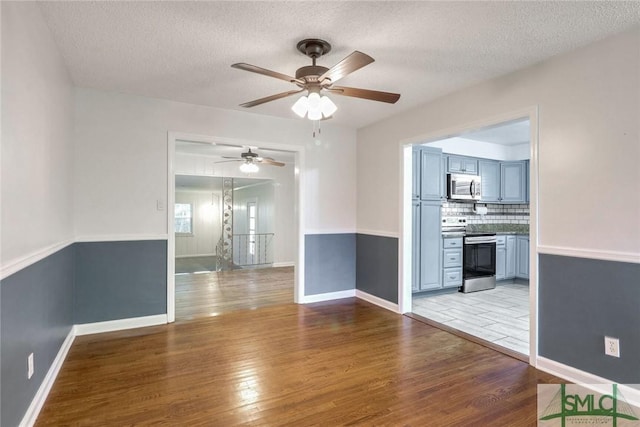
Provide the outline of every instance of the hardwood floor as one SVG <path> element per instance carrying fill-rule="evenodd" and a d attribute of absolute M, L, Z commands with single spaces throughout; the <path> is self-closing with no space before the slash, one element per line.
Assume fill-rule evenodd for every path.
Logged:
<path fill-rule="evenodd" d="M 287 304 L 233 312 L 198 320 L 133 330 L 77 337 L 37 422 L 36 426 L 113 426 L 136 425 L 208 426 L 257 425 L 333 426 L 342 425 L 469 426 L 536 426 L 536 384 L 561 381 L 522 362 L 407 317 L 398 315 L 360 300 L 350 299 L 305 305 Z"/>
<path fill-rule="evenodd" d="M 215 316 L 220 314 L 238 310 L 251 309 L 273 305 L 293 303 L 294 297 L 294 267 L 289 267 L 237 270 L 196 274 L 184 274 L 176 275 L 176 320 L 186 320 L 200 317 Z"/>

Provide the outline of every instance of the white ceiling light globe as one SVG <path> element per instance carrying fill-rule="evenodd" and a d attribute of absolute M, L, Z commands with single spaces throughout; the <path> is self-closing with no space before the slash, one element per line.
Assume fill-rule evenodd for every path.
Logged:
<path fill-rule="evenodd" d="M 337 106 L 335 105 L 331 99 L 326 96 L 322 96 L 320 100 L 320 109 L 325 118 L 332 116 L 337 110 Z"/>
<path fill-rule="evenodd" d="M 252 163 L 244 163 L 240 165 L 240 171 L 246 173 L 254 173 L 259 171 L 259 167 L 256 164 Z"/>
<path fill-rule="evenodd" d="M 307 97 L 303 95 L 303 96 L 298 99 L 291 108 L 293 112 L 297 115 L 302 118 L 304 118 L 308 110 L 309 106 L 309 102 Z"/>

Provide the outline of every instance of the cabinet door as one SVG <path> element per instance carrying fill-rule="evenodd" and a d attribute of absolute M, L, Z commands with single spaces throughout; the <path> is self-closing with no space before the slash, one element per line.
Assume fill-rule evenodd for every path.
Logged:
<path fill-rule="evenodd" d="M 467 158 L 463 159 L 463 172 L 467 174 L 471 174 L 476 175 L 478 174 L 478 161 L 475 159 L 470 158 Z"/>
<path fill-rule="evenodd" d="M 506 255 L 506 249 L 504 246 L 496 247 L 496 280 L 501 280 L 505 279 Z"/>
<path fill-rule="evenodd" d="M 518 236 L 517 243 L 517 266 L 516 277 L 528 279 L 529 277 L 529 238 L 526 236 Z"/>
<path fill-rule="evenodd" d="M 412 292 L 417 292 L 420 288 L 420 213 L 421 213 L 419 201 L 413 201 L 412 206 Z"/>
<path fill-rule="evenodd" d="M 501 179 L 501 203 L 524 203 L 526 200 L 526 190 L 527 186 L 526 177 L 526 165 L 524 161 L 518 161 L 514 162 L 501 162 L 501 169 L 500 173 Z"/>
<path fill-rule="evenodd" d="M 442 196 L 442 182 L 441 184 L 442 177 L 441 166 L 442 150 L 438 148 L 423 147 L 421 151 L 421 171 L 420 198 L 423 200 L 436 200 L 440 201 Z"/>
<path fill-rule="evenodd" d="M 443 154 L 442 156 L 441 165 L 441 200 L 446 201 L 447 197 L 447 168 L 448 156 Z"/>
<path fill-rule="evenodd" d="M 416 148 L 413 148 L 412 155 L 412 199 L 419 199 L 420 197 L 421 168 L 420 149 Z"/>
<path fill-rule="evenodd" d="M 432 201 L 428 202 L 421 202 L 420 223 L 420 291 L 442 288 L 440 279 L 442 267 L 441 260 L 441 231 L 440 226 L 441 206 L 440 201 Z"/>
<path fill-rule="evenodd" d="M 479 172 L 481 179 L 481 201 L 493 203 L 499 202 L 500 196 L 500 162 L 489 160 L 479 160 Z"/>
<path fill-rule="evenodd" d="M 506 246 L 505 275 L 504 279 L 513 279 L 516 275 L 516 236 L 507 236 L 506 241 Z"/>

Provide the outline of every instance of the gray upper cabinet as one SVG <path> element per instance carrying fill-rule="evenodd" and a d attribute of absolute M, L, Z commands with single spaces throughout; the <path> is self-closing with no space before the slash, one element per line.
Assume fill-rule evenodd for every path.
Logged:
<path fill-rule="evenodd" d="M 516 161 L 512 162 L 501 162 L 500 167 L 501 191 L 500 198 L 501 203 L 526 203 L 527 199 L 527 168 L 526 161 Z"/>
<path fill-rule="evenodd" d="M 448 173 L 457 173 L 474 174 L 474 175 L 478 174 L 478 163 L 477 159 L 460 156 L 449 155 L 448 158 L 448 167 L 447 169 Z"/>
<path fill-rule="evenodd" d="M 443 196 L 442 191 L 443 188 L 442 183 L 443 175 L 441 167 L 442 167 L 442 150 L 438 148 L 426 147 L 421 147 L 420 175 L 420 199 L 425 200 L 436 200 L 441 201 Z"/>
<path fill-rule="evenodd" d="M 421 202 L 420 223 L 420 282 L 419 291 L 431 290 L 441 288 L 441 275 L 442 267 L 441 254 L 442 250 L 441 245 L 441 202 L 439 201 L 431 201 Z"/>
<path fill-rule="evenodd" d="M 415 292 L 419 291 L 420 287 L 420 243 L 421 201 L 412 201 L 412 228 L 413 232 L 412 241 L 412 291 Z"/>
<path fill-rule="evenodd" d="M 501 169 L 500 162 L 491 160 L 478 160 L 479 175 L 481 176 L 481 201 L 488 203 L 500 203 L 500 191 L 501 187 L 500 174 Z"/>
<path fill-rule="evenodd" d="M 415 147 L 414 147 L 412 151 L 412 199 L 419 199 L 420 197 L 421 168 L 420 149 Z"/>

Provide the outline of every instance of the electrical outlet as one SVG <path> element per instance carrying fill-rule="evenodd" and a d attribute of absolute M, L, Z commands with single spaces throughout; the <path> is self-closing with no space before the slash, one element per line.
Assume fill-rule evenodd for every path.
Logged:
<path fill-rule="evenodd" d="M 619 339 L 617 338 L 605 336 L 605 354 L 608 355 L 615 357 L 620 357 L 620 350 Z"/>
<path fill-rule="evenodd" d="M 30 353 L 27 359 L 28 375 L 28 380 L 29 378 L 30 380 L 34 373 L 34 354 L 32 353 Z"/>

